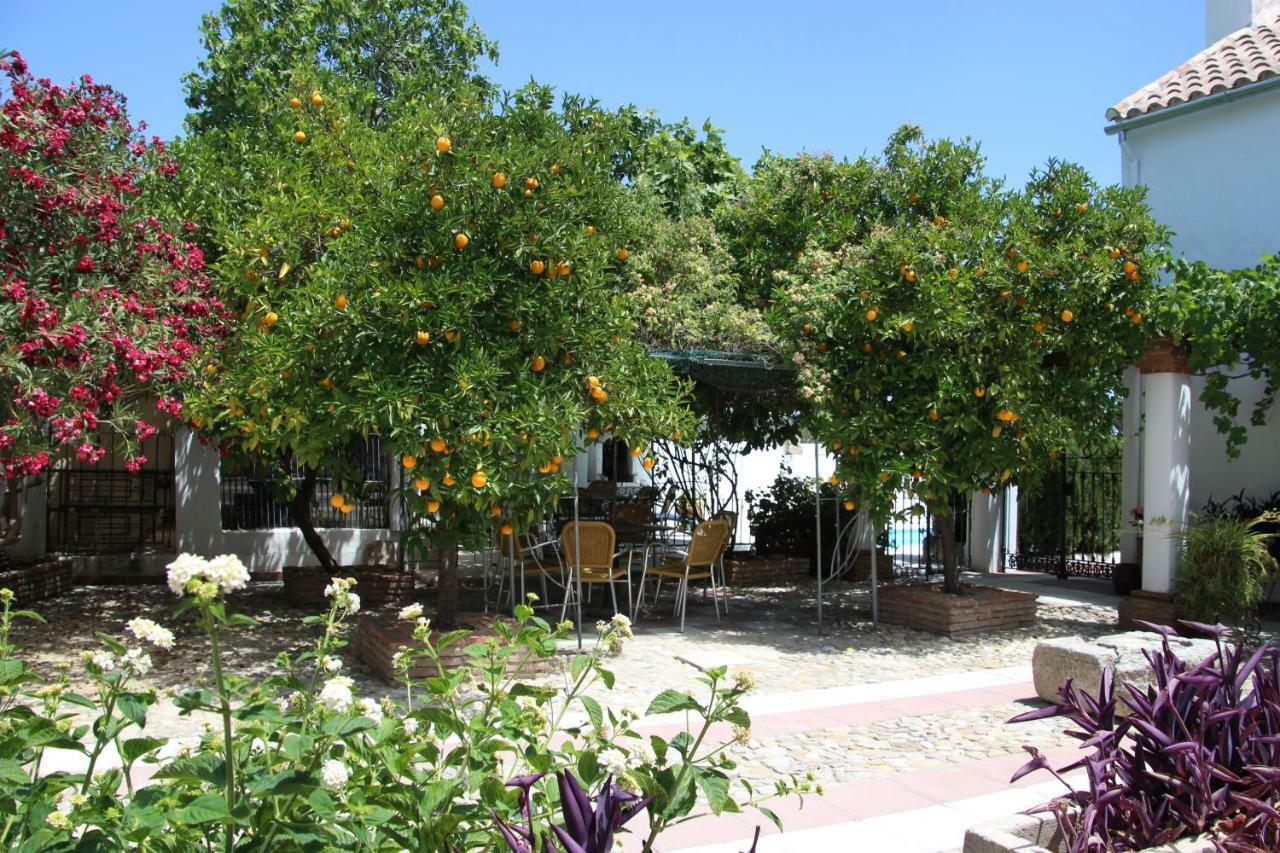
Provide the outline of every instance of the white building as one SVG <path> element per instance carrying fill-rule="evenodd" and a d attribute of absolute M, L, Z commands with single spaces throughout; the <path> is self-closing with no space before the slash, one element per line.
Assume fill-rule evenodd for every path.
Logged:
<path fill-rule="evenodd" d="M 1172 229 L 1175 254 L 1222 268 L 1252 267 L 1280 246 L 1280 0 L 1206 0 L 1206 49 L 1107 110 L 1107 133 L 1116 137 L 1121 151 L 1123 184 L 1147 186 L 1153 216 Z M 1171 587 L 1177 560 L 1177 544 L 1169 535 L 1210 499 L 1223 500 L 1242 491 L 1246 496 L 1265 497 L 1280 487 L 1280 411 L 1265 427 L 1252 429 L 1241 457 L 1231 461 L 1208 413 L 1197 401 L 1204 381 L 1168 364 L 1129 369 L 1125 427 L 1124 506 L 1144 508 L 1146 518 L 1141 556 L 1144 590 L 1166 593 Z M 1245 420 L 1260 392 L 1259 382 L 1236 380 L 1233 390 L 1241 399 Z M 1130 533 L 1121 545 L 1126 560 L 1137 559 L 1137 537 Z"/>

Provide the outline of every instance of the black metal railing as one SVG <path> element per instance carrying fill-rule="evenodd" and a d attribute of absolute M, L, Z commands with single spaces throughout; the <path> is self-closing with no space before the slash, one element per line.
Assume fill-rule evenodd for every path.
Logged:
<path fill-rule="evenodd" d="M 290 492 L 303 481 L 303 472 L 296 462 L 291 461 L 286 476 L 256 457 L 241 460 L 223 459 L 220 495 L 222 530 L 259 530 L 294 526 Z M 352 442 L 346 457 L 358 473 L 359 484 L 342 493 L 353 501 L 354 509 L 348 514 L 331 505 L 330 500 L 337 490 L 337 481 L 331 471 L 322 468 L 318 474 L 311 512 L 314 525 L 319 528 L 351 528 L 384 529 L 390 527 L 388 501 L 389 469 L 377 436 Z"/>
<path fill-rule="evenodd" d="M 895 574 L 930 576 L 941 573 L 944 569 L 941 541 L 932 511 L 926 506 L 920 515 L 912 515 L 912 509 L 921 502 L 904 492 L 895 497 L 895 513 L 898 517 L 888 528 L 888 549 L 893 557 Z M 968 563 L 969 495 L 956 495 L 951 502 L 957 560 L 962 567 Z"/>
<path fill-rule="evenodd" d="M 142 442 L 140 453 L 148 458 L 142 470 L 132 473 L 124 468 L 126 447 L 116 436 L 102 436 L 98 442 L 107 452 L 101 461 L 93 465 L 71 459 L 50 474 L 47 519 L 47 548 L 54 553 L 118 554 L 172 549 L 175 539 L 175 511 L 172 437 L 167 434 L 160 433 Z"/>

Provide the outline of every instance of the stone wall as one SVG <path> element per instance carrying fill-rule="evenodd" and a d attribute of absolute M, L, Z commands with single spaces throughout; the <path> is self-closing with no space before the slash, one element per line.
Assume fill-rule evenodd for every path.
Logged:
<path fill-rule="evenodd" d="M 810 560 L 806 557 L 775 555 L 766 556 L 752 555 L 751 556 L 728 558 L 725 562 L 726 579 L 729 586 L 744 586 L 790 584 L 804 581 L 810 575 Z"/>

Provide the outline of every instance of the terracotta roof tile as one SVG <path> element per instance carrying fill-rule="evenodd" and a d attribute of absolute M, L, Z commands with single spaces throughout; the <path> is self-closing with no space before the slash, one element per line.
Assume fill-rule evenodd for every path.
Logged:
<path fill-rule="evenodd" d="M 1107 118 L 1116 121 L 1144 115 L 1206 96 L 1228 91 L 1280 75 L 1280 18 L 1271 24 L 1246 27 L 1232 33 L 1207 48 L 1177 68 L 1125 98 L 1107 110 Z"/>

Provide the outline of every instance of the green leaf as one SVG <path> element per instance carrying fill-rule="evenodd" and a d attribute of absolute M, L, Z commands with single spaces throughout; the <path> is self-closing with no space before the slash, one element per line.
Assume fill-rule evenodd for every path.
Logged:
<path fill-rule="evenodd" d="M 118 695 L 116 707 L 124 717 L 138 727 L 145 727 L 148 702 L 138 694 L 123 692 Z"/>
<path fill-rule="evenodd" d="M 121 745 L 121 756 L 126 763 L 132 763 L 140 757 L 161 747 L 168 741 L 164 739 L 151 737 L 138 737 L 124 740 Z"/>
<path fill-rule="evenodd" d="M 730 782 L 727 776 L 717 771 L 699 767 L 694 767 L 694 773 L 698 786 L 702 791 L 713 814 L 717 815 L 724 811 L 726 804 L 729 800 L 729 792 Z"/>
<path fill-rule="evenodd" d="M 185 806 L 177 810 L 175 817 L 178 822 L 188 824 L 197 824 L 227 820 L 230 816 L 223 795 L 210 793 L 200 796 Z"/>
<path fill-rule="evenodd" d="M 646 712 L 646 716 L 681 711 L 703 711 L 702 707 L 690 694 L 671 689 L 663 691 L 653 699 Z"/>
<path fill-rule="evenodd" d="M 781 820 L 775 812 L 764 806 L 756 806 L 757 810 L 773 823 L 781 833 L 783 830 L 783 825 Z"/>
<path fill-rule="evenodd" d="M 581 701 L 595 729 L 601 730 L 603 722 L 603 711 L 599 703 L 591 697 L 587 696 L 582 696 Z"/>

